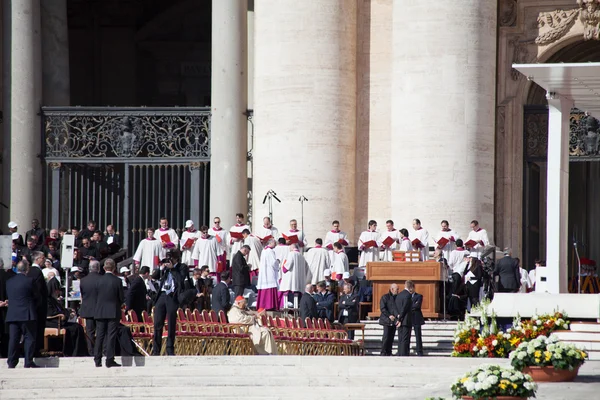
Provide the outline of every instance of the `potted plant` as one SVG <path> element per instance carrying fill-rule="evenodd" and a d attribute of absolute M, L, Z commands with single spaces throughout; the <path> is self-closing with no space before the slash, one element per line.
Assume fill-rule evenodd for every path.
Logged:
<path fill-rule="evenodd" d="M 500 400 L 515 399 L 526 399 L 530 397 L 535 397 L 535 393 L 537 386 L 529 375 L 524 374 L 510 367 L 506 367 L 498 365 L 482 365 L 472 370 L 455 382 L 451 388 L 452 393 L 456 398 L 469 399 L 486 400 L 496 399 Z"/>
<path fill-rule="evenodd" d="M 559 341 L 555 336 L 540 336 L 530 341 L 521 343 L 515 350 L 511 352 L 509 357 L 514 368 L 523 372 L 531 375 L 535 381 L 550 382 L 562 382 L 571 381 L 577 376 L 579 368 L 585 361 L 587 354 L 577 346 Z"/>

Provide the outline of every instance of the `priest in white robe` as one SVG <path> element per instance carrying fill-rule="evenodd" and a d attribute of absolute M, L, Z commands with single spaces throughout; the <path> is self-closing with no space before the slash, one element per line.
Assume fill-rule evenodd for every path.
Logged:
<path fill-rule="evenodd" d="M 147 234 L 147 238 L 141 241 L 134 255 L 133 259 L 136 266 L 148 266 L 152 271 L 158 268 L 163 249 L 159 240 L 155 238 L 154 234 L 155 232 L 154 228 L 150 227 L 146 230 Z"/>
<path fill-rule="evenodd" d="M 276 255 L 277 261 L 278 259 L 281 265 L 285 260 L 287 256 L 290 251 L 290 247 L 286 244 L 286 240 L 283 238 L 279 238 L 277 242 L 278 242 L 277 245 L 274 250 Z"/>
<path fill-rule="evenodd" d="M 294 218 L 290 222 L 290 229 L 286 231 L 282 232 L 282 237 L 286 239 L 286 244 L 290 245 L 293 244 L 297 244 L 299 249 L 304 250 L 308 243 L 303 232 L 303 231 L 297 229 L 297 222 Z M 304 291 L 304 285 L 302 289 Z"/>
<path fill-rule="evenodd" d="M 349 261 L 347 255 L 339 242 L 334 245 L 334 252 L 335 256 L 333 265 L 331 270 L 332 270 L 331 276 L 333 280 L 341 281 L 345 273 L 349 273 Z"/>
<path fill-rule="evenodd" d="M 286 309 L 288 300 L 291 301 L 295 293 L 302 294 L 305 286 L 309 281 L 307 278 L 309 273 L 306 261 L 299 249 L 298 245 L 292 244 L 290 247 L 290 251 L 287 256 L 281 267 L 282 273 L 282 277 L 280 285 L 280 289 L 282 301 L 281 307 Z"/>
<path fill-rule="evenodd" d="M 215 237 L 208 234 L 208 227 L 203 225 L 200 229 L 201 235 L 199 239 L 197 240 L 193 250 L 192 258 L 195 266 L 203 266 L 205 265 L 209 267 L 210 275 L 216 277 L 218 282 L 220 279 L 220 273 L 218 270 L 218 256 L 222 254 L 222 249 Z"/>
<path fill-rule="evenodd" d="M 250 231 L 250 227 L 244 222 L 244 214 L 240 213 L 236 213 L 236 224 L 230 228 L 229 233 L 229 238 L 230 254 L 232 258 L 241 248 L 244 244 L 244 239 L 242 233 L 245 229 L 246 230 Z"/>
<path fill-rule="evenodd" d="M 324 245 L 329 252 L 330 260 L 330 266 L 333 265 L 334 258 L 335 254 L 333 246 L 334 243 L 338 242 L 344 246 L 349 246 L 349 242 L 347 233 L 340 230 L 340 225 L 339 221 L 335 220 L 332 223 L 332 230 L 328 231 L 325 237 Z"/>
<path fill-rule="evenodd" d="M 393 261 L 393 251 L 399 250 L 400 240 L 401 240 L 399 231 L 394 228 L 394 223 L 391 219 L 386 222 L 387 231 L 380 232 L 380 237 L 379 241 L 381 245 L 380 250 L 380 257 L 381 261 Z"/>
<path fill-rule="evenodd" d="M 413 251 L 412 243 L 411 243 L 408 230 L 404 228 L 403 228 L 399 230 L 400 239 L 399 244 L 399 251 L 405 251 L 403 252 Z"/>
<path fill-rule="evenodd" d="M 309 267 L 311 277 L 310 281 L 312 285 L 316 285 L 320 281 L 324 281 L 324 271 L 330 268 L 330 260 L 329 253 L 327 249 L 323 247 L 323 242 L 321 238 L 317 238 L 315 241 L 315 247 L 312 248 L 306 253 L 305 258 Z"/>
<path fill-rule="evenodd" d="M 377 224 L 375 220 L 370 220 L 368 224 L 368 230 L 362 232 L 359 238 L 358 243 L 358 250 L 361 251 L 358 268 L 366 268 L 367 262 L 375 261 L 379 261 L 379 249 L 380 245 L 379 240 L 379 234 L 376 229 L 377 229 Z"/>
<path fill-rule="evenodd" d="M 220 217 L 215 217 L 213 221 L 215 225 L 208 229 L 208 234 L 215 237 L 220 246 L 222 250 L 222 254 L 217 257 L 218 266 L 217 267 L 218 274 L 226 269 L 227 263 L 228 246 L 229 240 L 228 231 L 221 227 L 221 221 Z"/>
<path fill-rule="evenodd" d="M 459 234 L 454 230 L 449 227 L 449 222 L 446 220 L 442 220 L 441 225 L 441 229 L 438 233 L 434 240 L 436 243 L 436 248 L 441 250 L 443 258 L 447 259 L 448 261 L 450 253 L 456 248 L 456 240 L 460 239 Z M 444 244 L 441 242 L 447 242 Z"/>
<path fill-rule="evenodd" d="M 267 242 L 271 238 L 278 240 L 280 236 L 278 229 L 272 225 L 270 217 L 263 217 L 263 226 L 256 229 L 254 235 L 260 239 L 263 246 L 266 246 Z"/>
<path fill-rule="evenodd" d="M 182 234 L 180 242 L 181 258 L 181 262 L 191 266 L 193 265 L 192 253 L 196 242 L 200 236 L 200 232 L 195 229 L 194 222 L 191 220 L 187 220 L 185 226 L 186 230 Z"/>
<path fill-rule="evenodd" d="M 260 326 L 260 313 L 253 312 L 247 309 L 247 301 L 243 296 L 238 296 L 235 301 L 232 307 L 229 311 L 227 315 L 229 323 L 236 324 L 249 325 L 249 332 L 257 354 L 262 355 L 277 355 L 277 346 L 272 333 L 268 327 Z"/>
<path fill-rule="evenodd" d="M 249 230 L 245 229 L 242 233 L 244 240 L 244 244 L 249 246 L 251 250 L 247 258 L 247 263 L 250 268 L 250 276 L 251 282 L 253 277 L 259 275 L 260 260 L 261 254 L 263 250 L 263 246 L 259 238 L 251 234 Z"/>
<path fill-rule="evenodd" d="M 277 258 L 275 251 L 276 243 L 275 239 L 271 238 L 268 241 L 266 246 L 261 253 L 257 287 L 258 291 L 257 300 L 257 309 L 274 310 L 278 310 L 280 302 L 279 297 L 279 280 L 280 262 Z"/>
<path fill-rule="evenodd" d="M 413 230 L 409 235 L 412 245 L 415 250 L 420 252 L 420 261 L 425 261 L 429 259 L 429 235 L 428 231 L 421 226 L 421 221 L 418 219 L 414 219 L 412 224 Z"/>
<path fill-rule="evenodd" d="M 162 247 L 161 256 L 161 260 L 167 257 L 167 254 L 170 249 L 177 248 L 179 247 L 179 238 L 175 230 L 169 227 L 169 221 L 165 218 L 160 218 L 160 228 L 155 231 L 154 237 L 158 240 Z"/>
<path fill-rule="evenodd" d="M 469 253 L 463 246 L 463 242 L 461 239 L 457 239 L 456 243 L 457 247 L 452 251 L 451 251 L 447 260 L 448 267 L 451 273 L 458 273 L 462 277 L 464 273 L 465 263 L 465 257 L 469 255 Z"/>
<path fill-rule="evenodd" d="M 477 220 L 473 220 L 470 225 L 471 229 L 465 243 L 466 248 L 473 254 L 480 258 L 486 246 L 488 246 L 490 242 L 487 231 L 481 228 Z"/>

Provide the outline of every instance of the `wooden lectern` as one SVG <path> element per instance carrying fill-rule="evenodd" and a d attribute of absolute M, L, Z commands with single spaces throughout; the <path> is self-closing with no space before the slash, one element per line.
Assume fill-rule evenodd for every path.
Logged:
<path fill-rule="evenodd" d="M 424 318 L 438 318 L 442 317 L 442 313 L 440 309 L 439 286 L 443 278 L 442 264 L 434 260 L 433 261 L 415 262 L 371 262 L 367 263 L 367 279 L 373 282 L 373 311 L 367 315 L 372 318 L 378 318 L 380 315 L 380 300 L 383 295 L 389 292 L 390 285 L 395 282 L 400 286 L 400 290 L 404 290 L 404 282 L 411 279 L 415 284 L 415 291 L 423 295 L 422 311 Z"/>

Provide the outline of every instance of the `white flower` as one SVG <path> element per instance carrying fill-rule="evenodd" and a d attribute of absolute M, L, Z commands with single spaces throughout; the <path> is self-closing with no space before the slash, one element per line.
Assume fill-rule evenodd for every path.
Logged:
<path fill-rule="evenodd" d="M 517 358 L 520 360 L 523 360 L 525 358 L 526 354 L 522 352 L 520 352 L 517 354 Z"/>
<path fill-rule="evenodd" d="M 476 346 L 474 346 L 472 350 L 476 352 L 477 350 L 478 352 L 478 347 Z"/>
<path fill-rule="evenodd" d="M 497 340 L 493 340 L 492 343 L 493 346 L 497 346 L 498 345 L 498 341 Z"/>
<path fill-rule="evenodd" d="M 542 325 L 542 321 L 538 319 L 536 322 L 536 324 L 539 325 L 537 326 Z"/>

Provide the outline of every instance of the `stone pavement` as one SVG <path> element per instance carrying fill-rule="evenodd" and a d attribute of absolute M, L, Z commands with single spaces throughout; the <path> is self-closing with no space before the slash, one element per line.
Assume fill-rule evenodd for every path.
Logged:
<path fill-rule="evenodd" d="M 410 358 L 352 357 L 240 356 L 236 357 L 153 357 L 136 359 L 131 367 L 107 369 L 94 367 L 92 358 L 51 359 L 39 360 L 39 364 L 48 366 L 36 370 L 20 368 L 8 371 L 3 359 L 0 365 L 0 399 L 78 399 L 241 399 L 247 400 L 268 399 L 296 400 L 313 398 L 360 399 L 424 399 L 429 396 L 451 398 L 449 388 L 452 382 L 473 366 L 491 362 L 483 359 L 436 357 Z M 585 363 L 576 382 L 560 384 L 541 384 L 537 399 L 595 399 L 600 392 L 600 361 Z M 507 364 L 509 360 L 500 360 L 495 363 Z"/>

